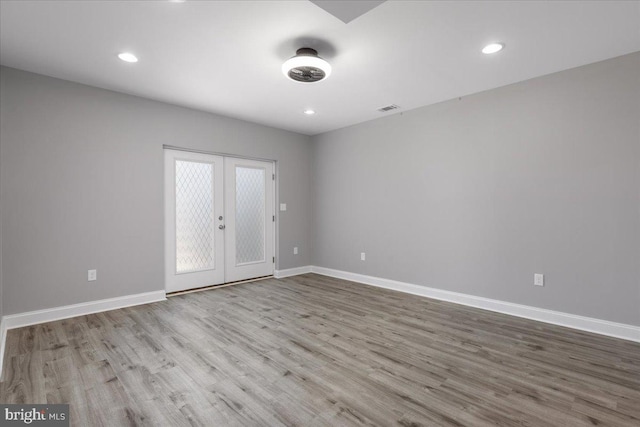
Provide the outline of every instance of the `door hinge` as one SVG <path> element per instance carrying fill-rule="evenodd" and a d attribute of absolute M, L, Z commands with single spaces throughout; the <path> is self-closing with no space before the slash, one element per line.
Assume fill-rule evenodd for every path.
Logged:
<path fill-rule="evenodd" d="M 275 180 L 275 173 L 273 173 L 272 176 L 272 180 Z"/>
<path fill-rule="evenodd" d="M 272 258 L 273 263 L 275 263 L 275 257 Z"/>
<path fill-rule="evenodd" d="M 273 222 L 275 222 L 275 216 L 274 214 L 272 218 Z"/>

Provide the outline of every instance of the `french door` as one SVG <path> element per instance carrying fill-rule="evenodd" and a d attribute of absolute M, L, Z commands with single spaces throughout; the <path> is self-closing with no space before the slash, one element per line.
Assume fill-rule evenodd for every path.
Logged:
<path fill-rule="evenodd" d="M 166 291 L 173 292 L 271 275 L 274 269 L 274 207 L 273 162 L 268 162 L 165 149 L 165 239 Z"/>

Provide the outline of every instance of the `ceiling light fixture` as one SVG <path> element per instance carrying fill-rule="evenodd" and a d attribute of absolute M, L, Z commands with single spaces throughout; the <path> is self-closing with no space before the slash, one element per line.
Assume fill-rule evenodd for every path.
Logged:
<path fill-rule="evenodd" d="M 492 43 L 487 45 L 482 49 L 482 53 L 487 54 L 491 54 L 496 53 L 500 51 L 505 47 L 504 43 Z"/>
<path fill-rule="evenodd" d="M 304 114 L 309 115 L 314 115 L 315 113 L 315 111 L 311 109 L 305 109 L 304 112 Z"/>
<path fill-rule="evenodd" d="M 134 54 L 130 53 L 124 52 L 119 54 L 118 53 L 118 58 L 126 62 L 133 63 L 138 62 L 138 59 Z"/>
<path fill-rule="evenodd" d="M 282 69 L 283 74 L 290 79 L 298 82 L 311 83 L 325 79 L 329 77 L 332 69 L 330 64 L 325 60 L 319 57 L 316 50 L 309 48 L 301 48 L 296 51 L 296 56 L 289 59 L 283 64 Z"/>

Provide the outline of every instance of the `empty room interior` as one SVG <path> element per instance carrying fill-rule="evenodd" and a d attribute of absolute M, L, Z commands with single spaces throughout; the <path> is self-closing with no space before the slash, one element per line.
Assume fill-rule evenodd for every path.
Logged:
<path fill-rule="evenodd" d="M 640 426 L 640 1 L 214 1 L 180 0 L 126 1 L 0 0 L 0 425 L 113 426 Z"/>

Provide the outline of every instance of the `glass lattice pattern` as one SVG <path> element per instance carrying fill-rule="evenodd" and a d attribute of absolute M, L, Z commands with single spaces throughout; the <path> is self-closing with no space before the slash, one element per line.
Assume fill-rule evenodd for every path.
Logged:
<path fill-rule="evenodd" d="M 213 176 L 214 164 L 188 161 L 176 160 L 175 165 L 176 193 L 176 273 L 183 273 L 211 269 L 215 267 L 214 240 L 215 225 L 214 220 L 214 209 Z"/>
<path fill-rule="evenodd" d="M 236 171 L 236 264 L 240 264 L 265 261 L 265 203 L 266 199 L 265 174 L 265 169 L 243 167 L 237 166 Z"/>

